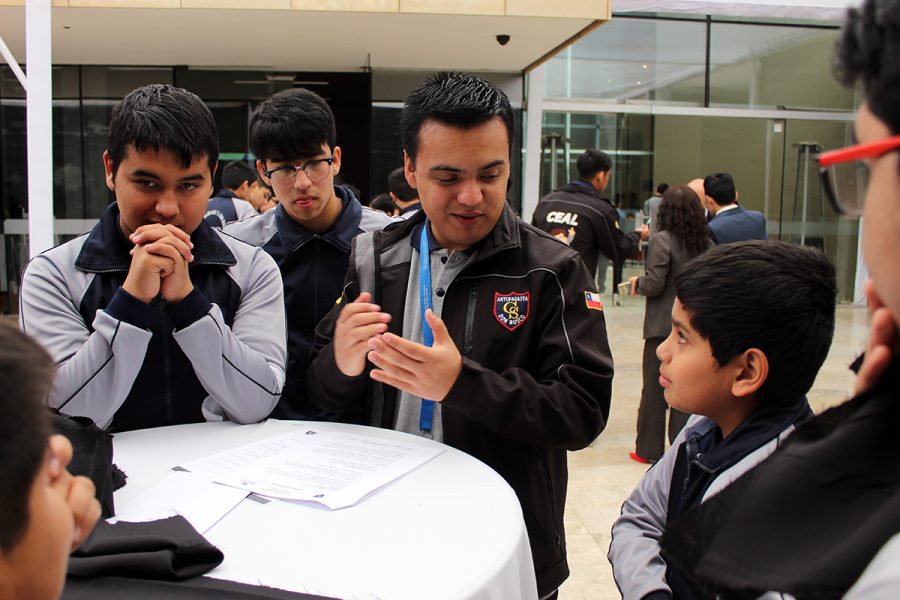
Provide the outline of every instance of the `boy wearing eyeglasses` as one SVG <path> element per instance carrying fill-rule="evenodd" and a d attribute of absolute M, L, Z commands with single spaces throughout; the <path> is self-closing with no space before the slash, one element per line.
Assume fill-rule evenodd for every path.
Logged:
<path fill-rule="evenodd" d="M 856 396 L 800 426 L 782 447 L 756 469 L 668 529 L 662 543 L 664 555 L 705 587 L 723 597 L 754 597 L 774 590 L 799 598 L 894 598 L 900 586 L 900 382 L 897 328 L 900 322 L 900 98 L 900 0 L 866 0 L 859 9 L 852 9 L 837 48 L 837 73 L 847 85 L 862 81 L 866 97 L 855 120 L 856 146 L 820 155 L 819 162 L 830 198 L 840 213 L 863 215 L 863 253 L 872 278 L 866 285 L 873 331 L 864 358 L 857 362 Z M 853 179 L 867 169 L 869 179 L 865 189 L 845 186 L 846 178 L 834 177 L 836 165 L 852 166 Z"/>
<path fill-rule="evenodd" d="M 313 410 L 305 392 L 306 368 L 316 326 L 340 296 L 345 274 L 349 265 L 351 240 L 362 232 L 380 230 L 393 221 L 386 214 L 363 207 L 348 187 L 334 185 L 334 177 L 340 172 L 342 156 L 340 147 L 336 145 L 336 128 L 332 111 L 324 99 L 309 90 L 298 88 L 276 93 L 260 105 L 251 117 L 249 129 L 249 145 L 257 160 L 257 168 L 264 181 L 272 187 L 279 202 L 277 208 L 261 215 L 226 227 L 225 232 L 262 249 L 275 259 L 283 277 L 288 328 L 288 356 L 285 387 L 272 417 L 286 419 L 334 419 L 336 414 Z"/>
<path fill-rule="evenodd" d="M 100 426 L 115 431 L 225 419 L 247 424 L 268 416 L 278 400 L 284 379 L 285 327 L 282 284 L 276 265 L 267 254 L 213 230 L 203 219 L 217 164 L 219 140 L 212 114 L 198 96 L 177 87 L 153 84 L 132 91 L 113 110 L 108 133 L 108 148 L 103 156 L 107 185 L 117 197 L 90 232 L 36 256 L 25 269 L 20 296 L 20 325 L 49 351 L 58 368 L 48 402 L 65 414 L 89 417 Z"/>

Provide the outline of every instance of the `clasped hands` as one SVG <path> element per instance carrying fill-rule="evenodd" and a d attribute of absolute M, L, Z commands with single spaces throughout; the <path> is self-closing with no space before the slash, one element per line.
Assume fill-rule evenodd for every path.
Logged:
<path fill-rule="evenodd" d="M 194 289 L 188 273 L 188 265 L 193 259 L 192 251 L 193 246 L 188 233 L 171 224 L 151 224 L 139 227 L 129 237 L 130 241 L 135 244 L 130 252 L 132 259 L 128 274 L 122 287 L 125 291 L 147 304 L 160 293 L 168 303 L 178 303 Z"/>
<path fill-rule="evenodd" d="M 434 335 L 434 342 L 432 347 L 404 339 L 387 331 L 391 315 L 384 313 L 378 305 L 372 303 L 372 295 L 363 292 L 356 300 L 343 308 L 336 323 L 333 343 L 336 366 L 347 377 L 356 377 L 364 372 L 367 358 L 377 367 L 370 372 L 371 378 L 419 397 L 440 402 L 446 397 L 462 369 L 462 358 L 443 321 L 429 309 L 426 313 L 426 320 Z"/>

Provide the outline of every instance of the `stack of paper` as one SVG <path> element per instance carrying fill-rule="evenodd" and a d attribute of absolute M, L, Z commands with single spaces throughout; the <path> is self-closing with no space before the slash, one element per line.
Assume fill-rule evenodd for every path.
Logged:
<path fill-rule="evenodd" d="M 250 493 L 274 499 L 318 503 L 332 510 L 349 507 L 441 454 L 445 449 L 440 445 L 422 442 L 411 437 L 409 441 L 399 441 L 361 435 L 326 431 L 303 425 L 289 432 L 173 467 L 176 473 L 121 509 L 112 520 L 148 521 L 178 514 L 183 516 L 202 534 L 232 509 Z"/>

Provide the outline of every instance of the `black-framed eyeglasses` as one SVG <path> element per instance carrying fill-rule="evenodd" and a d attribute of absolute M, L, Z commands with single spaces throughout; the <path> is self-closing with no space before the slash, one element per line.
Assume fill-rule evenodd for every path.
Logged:
<path fill-rule="evenodd" d="M 900 135 L 884 139 L 851 146 L 844 148 L 822 153 L 817 158 L 823 188 L 835 210 L 842 215 L 851 216 L 858 216 L 863 213 L 868 177 L 868 169 L 863 160 L 878 158 L 892 151 L 900 149 Z"/>
<path fill-rule="evenodd" d="M 323 179 L 330 174 L 334 158 L 333 154 L 331 157 L 320 159 L 311 160 L 301 165 L 295 166 L 288 165 L 262 171 L 266 176 L 271 179 L 273 184 L 282 187 L 292 186 L 295 181 L 297 172 L 302 170 L 311 182 L 315 182 Z"/>

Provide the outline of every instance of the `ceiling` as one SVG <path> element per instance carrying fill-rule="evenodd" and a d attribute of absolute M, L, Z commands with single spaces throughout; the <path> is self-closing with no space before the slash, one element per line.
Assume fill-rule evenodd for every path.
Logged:
<path fill-rule="evenodd" d="M 522 71 L 574 37 L 595 26 L 599 22 L 588 18 L 452 15 L 247 9 L 58 8 L 52 10 L 52 59 L 54 64 L 155 65 L 300 71 L 356 71 L 367 66 L 376 69 L 425 70 Z M 25 7 L 0 7 L 0 34 L 19 63 L 25 63 Z M 497 43 L 497 34 L 511 37 L 505 46 Z"/>

